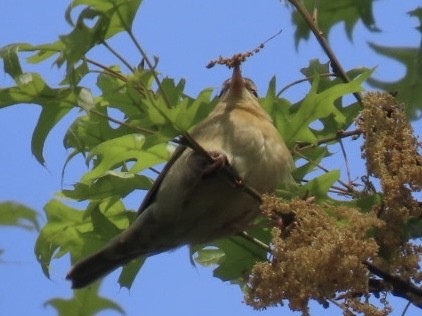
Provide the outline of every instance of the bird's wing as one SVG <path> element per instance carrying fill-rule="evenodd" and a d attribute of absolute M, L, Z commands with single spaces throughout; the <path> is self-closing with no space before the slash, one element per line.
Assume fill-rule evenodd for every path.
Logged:
<path fill-rule="evenodd" d="M 160 186 L 164 178 L 170 169 L 177 160 L 180 157 L 187 147 L 184 145 L 179 145 L 173 154 L 170 159 L 164 167 L 150 189 L 147 193 L 143 201 L 138 210 L 137 215 L 138 216 L 153 202 Z"/>

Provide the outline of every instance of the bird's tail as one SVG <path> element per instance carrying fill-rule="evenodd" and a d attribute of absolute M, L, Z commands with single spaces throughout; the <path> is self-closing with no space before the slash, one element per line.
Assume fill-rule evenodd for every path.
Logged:
<path fill-rule="evenodd" d="M 72 266 L 65 279 L 72 281 L 72 289 L 77 289 L 82 288 L 90 284 L 113 271 L 119 267 L 129 262 L 132 258 L 127 256 L 120 256 L 111 248 L 112 244 L 84 259 Z"/>
<path fill-rule="evenodd" d="M 78 289 L 86 286 L 116 269 L 128 263 L 135 258 L 142 256 L 149 256 L 178 247 L 181 243 L 175 239 L 167 240 L 168 238 L 161 240 L 157 234 L 160 230 L 156 228 L 156 219 L 152 216 L 153 212 L 144 212 L 132 225 L 129 229 L 118 235 L 99 251 L 77 263 L 72 267 L 66 277 L 66 279 L 72 281 L 72 289 Z"/>

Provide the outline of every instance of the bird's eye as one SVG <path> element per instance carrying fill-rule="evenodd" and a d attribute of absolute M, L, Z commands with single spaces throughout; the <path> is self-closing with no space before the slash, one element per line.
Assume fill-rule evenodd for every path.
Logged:
<path fill-rule="evenodd" d="M 252 80 L 248 78 L 244 78 L 245 82 L 245 85 L 249 92 L 253 94 L 254 96 L 258 98 L 258 96 L 257 89 L 255 84 Z"/>
<path fill-rule="evenodd" d="M 218 97 L 220 98 L 226 93 L 228 89 L 224 88 L 223 88 L 219 94 Z"/>
<path fill-rule="evenodd" d="M 256 89 L 250 87 L 248 88 L 249 92 L 250 92 L 257 98 L 258 98 L 258 94 Z"/>
<path fill-rule="evenodd" d="M 257 89 L 255 84 L 252 80 L 248 78 L 244 78 L 245 82 L 245 88 L 252 94 L 257 98 L 258 98 L 258 96 Z M 230 86 L 231 79 L 227 79 L 223 84 L 222 90 L 221 91 L 219 95 L 219 99 L 220 98 L 229 90 Z"/>
<path fill-rule="evenodd" d="M 223 83 L 223 85 L 222 89 L 218 97 L 220 98 L 226 93 L 230 86 L 230 81 L 232 80 L 228 79 Z"/>

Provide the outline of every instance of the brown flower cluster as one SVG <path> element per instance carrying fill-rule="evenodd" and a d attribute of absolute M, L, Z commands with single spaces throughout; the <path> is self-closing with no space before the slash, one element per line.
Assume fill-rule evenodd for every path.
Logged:
<path fill-rule="evenodd" d="M 407 237 L 404 233 L 403 225 L 409 217 L 421 217 L 421 210 L 419 204 L 411 194 L 422 189 L 422 158 L 418 152 L 420 145 L 415 137 L 411 126 L 406 116 L 402 105 L 397 102 L 394 97 L 387 93 L 372 92 L 366 95 L 363 101 L 364 106 L 359 123 L 361 129 L 365 136 L 365 142 L 363 148 L 363 157 L 366 158 L 368 173 L 380 179 L 383 196 L 383 205 L 379 210 L 379 217 L 386 221 L 386 225 L 382 233 L 381 245 L 390 251 L 402 246 Z"/>
<path fill-rule="evenodd" d="M 309 201 L 299 200 L 285 202 L 271 196 L 265 196 L 262 209 L 267 216 L 274 218 L 274 214 L 294 214 L 295 218 L 294 222 L 286 226 L 273 229 L 272 250 L 272 261 L 259 263 L 254 268 L 250 277 L 246 299 L 247 303 L 258 309 L 279 304 L 283 304 L 282 300 L 287 300 L 290 308 L 308 315 L 308 304 L 310 300 L 315 300 L 326 306 L 328 300 L 333 299 L 338 295 L 345 296 L 368 292 L 368 272 L 362 262 L 377 256 L 378 247 L 375 241 L 368 237 L 368 232 L 383 225 L 381 221 L 376 218 L 375 214 L 363 214 L 352 208 L 340 206 L 326 205 L 321 206 Z"/>

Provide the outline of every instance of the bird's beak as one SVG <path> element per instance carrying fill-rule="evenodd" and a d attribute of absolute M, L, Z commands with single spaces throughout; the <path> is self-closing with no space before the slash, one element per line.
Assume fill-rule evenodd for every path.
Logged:
<path fill-rule="evenodd" d="M 237 65 L 235 66 L 234 67 L 233 72 L 230 84 L 230 90 L 232 94 L 240 96 L 242 93 L 243 88 L 244 90 L 245 85 L 244 80 L 241 73 L 240 66 L 241 65 Z"/>

